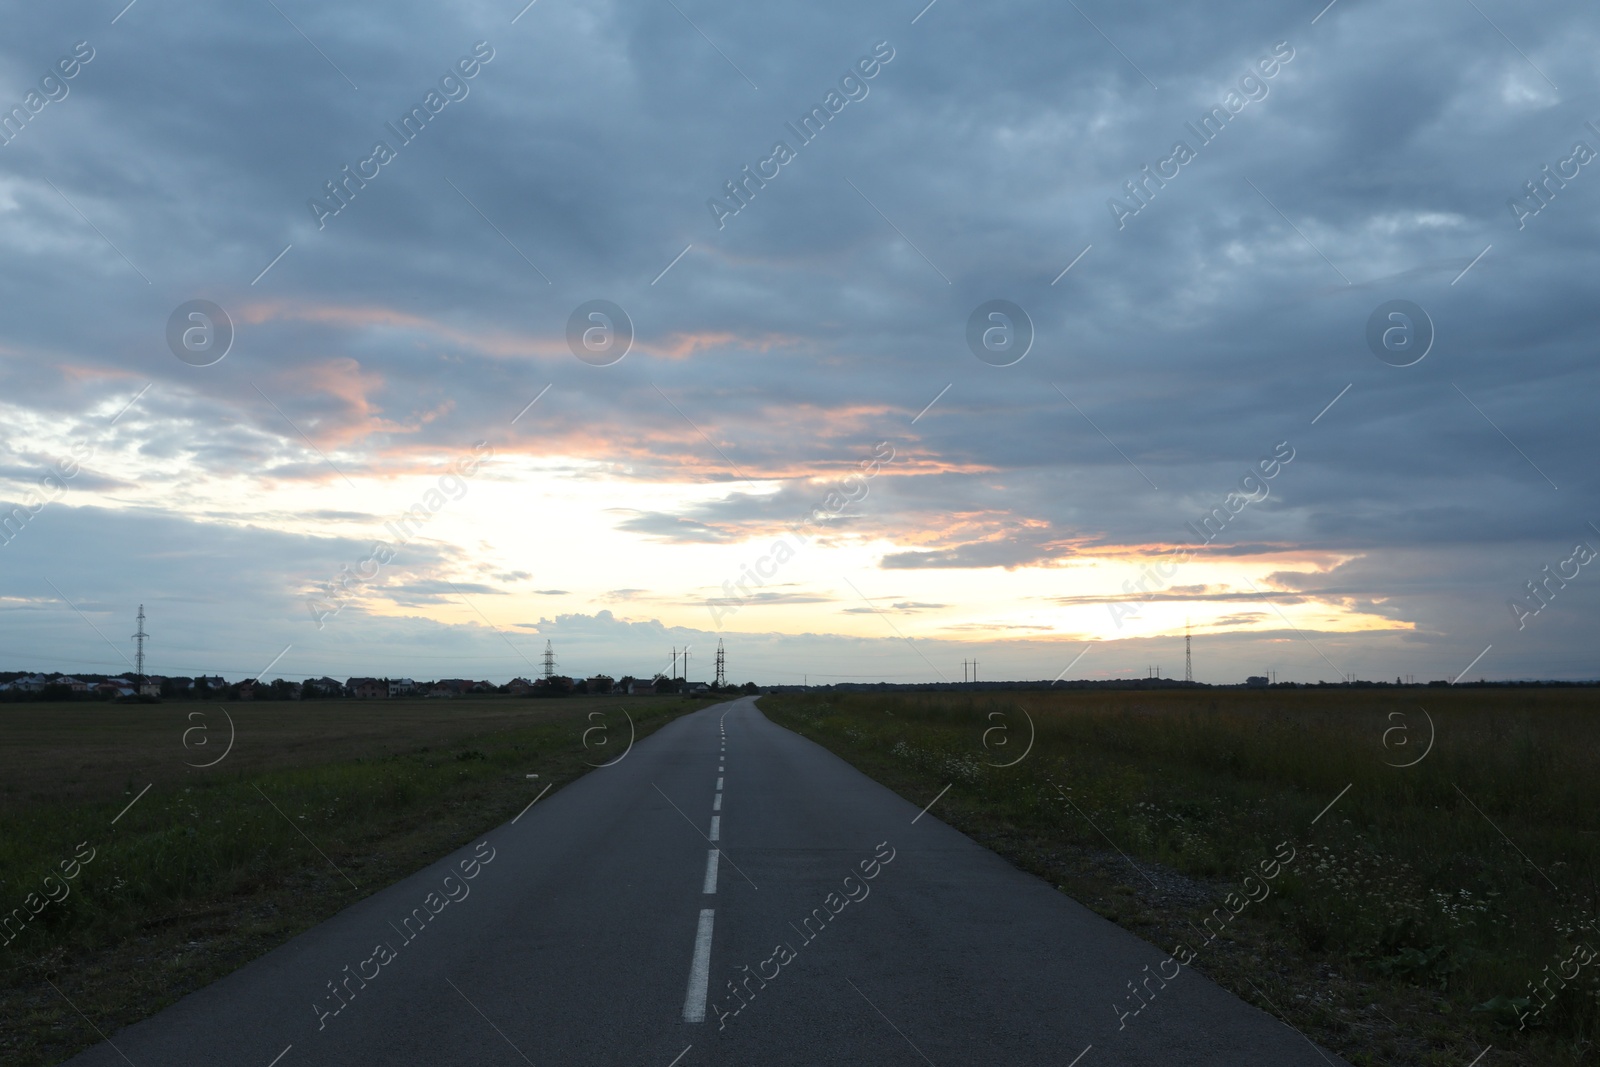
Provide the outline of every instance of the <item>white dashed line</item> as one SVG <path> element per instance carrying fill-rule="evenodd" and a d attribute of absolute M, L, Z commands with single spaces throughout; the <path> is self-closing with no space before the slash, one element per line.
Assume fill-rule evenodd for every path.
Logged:
<path fill-rule="evenodd" d="M 708 836 L 708 840 L 714 842 L 720 840 L 720 816 L 715 815 L 711 817 L 710 830 Z"/>
<path fill-rule="evenodd" d="M 722 804 L 722 795 L 720 792 L 715 795 L 713 807 L 713 811 L 720 811 Z"/>
<path fill-rule="evenodd" d="M 716 790 L 719 792 L 723 790 L 723 778 L 719 776 L 716 786 Z"/>
<path fill-rule="evenodd" d="M 718 849 L 711 849 L 708 853 L 706 868 L 704 879 L 703 894 L 715 894 L 716 888 L 720 853 Z"/>
<path fill-rule="evenodd" d="M 683 1016 L 685 1022 L 700 1023 L 705 1022 L 709 977 L 709 969 L 715 911 L 711 909 L 702 909 L 700 914 L 691 969 L 689 977 Z"/>

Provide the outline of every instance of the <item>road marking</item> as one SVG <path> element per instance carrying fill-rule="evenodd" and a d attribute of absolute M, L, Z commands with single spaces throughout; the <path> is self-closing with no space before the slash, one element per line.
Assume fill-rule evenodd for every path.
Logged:
<path fill-rule="evenodd" d="M 704 894 L 714 894 L 716 889 L 720 851 L 716 849 L 710 849 L 708 855 L 703 890 Z"/>
<path fill-rule="evenodd" d="M 1076 1067 L 1076 1065 L 1093 1046 L 1090 1044 L 1076 1057 L 1068 1067 Z"/>
<path fill-rule="evenodd" d="M 723 790 L 723 778 L 719 777 L 716 786 L 716 790 L 719 792 Z"/>
<path fill-rule="evenodd" d="M 713 811 L 720 811 L 722 803 L 722 795 L 719 791 L 714 797 Z"/>
<path fill-rule="evenodd" d="M 701 1023 L 705 1022 L 709 979 L 709 968 L 714 919 L 714 909 L 702 909 L 700 914 L 691 969 L 689 977 L 683 1016 L 684 1022 Z"/>
<path fill-rule="evenodd" d="M 293 1048 L 292 1043 L 282 1051 L 267 1067 L 273 1067 Z"/>
<path fill-rule="evenodd" d="M 714 842 L 719 840 L 720 836 L 720 816 L 714 814 L 711 819 L 710 829 L 708 840 Z"/>
<path fill-rule="evenodd" d="M 712 824 L 713 834 L 709 836 L 694 825 L 693 820 L 678 807 L 656 784 L 651 784 L 673 808 L 688 823 L 710 843 L 715 842 L 719 825 L 719 817 L 713 815 Z M 747 874 L 730 858 L 730 864 L 751 884 L 753 889 L 759 890 L 759 888 Z"/>
<path fill-rule="evenodd" d="M 692 1044 L 685 1048 L 672 1062 L 668 1067 L 675 1067 L 683 1058 L 692 1047 Z"/>

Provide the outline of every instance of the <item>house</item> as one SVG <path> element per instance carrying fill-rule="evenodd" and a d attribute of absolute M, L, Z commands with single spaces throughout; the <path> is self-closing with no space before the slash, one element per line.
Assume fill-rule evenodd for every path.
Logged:
<path fill-rule="evenodd" d="M 526 695 L 533 689 L 533 684 L 524 678 L 518 677 L 512 679 L 508 684 L 508 691 L 513 695 Z"/>
<path fill-rule="evenodd" d="M 1269 685 L 1269 679 L 1264 676 L 1249 676 L 1246 680 L 1246 685 L 1250 687 L 1264 687 Z"/>
<path fill-rule="evenodd" d="M 614 680 L 609 676 L 601 674 L 585 679 L 586 691 L 592 694 L 610 693 L 614 686 Z"/>
<path fill-rule="evenodd" d="M 416 683 L 410 678 L 397 679 L 388 682 L 388 696 L 393 697 L 411 695 L 417 688 Z"/>
<path fill-rule="evenodd" d="M 455 698 L 458 694 L 457 690 L 453 687 L 444 683 L 440 683 L 430 687 L 425 695 L 427 698 L 444 699 L 448 699 Z"/>
<path fill-rule="evenodd" d="M 113 680 L 99 683 L 93 686 L 93 691 L 96 695 L 114 697 L 133 693 L 125 680 Z"/>
<path fill-rule="evenodd" d="M 37 693 L 42 691 L 51 682 L 45 675 L 31 675 L 19 678 L 12 685 L 13 689 L 26 692 Z"/>
<path fill-rule="evenodd" d="M 349 694 L 354 697 L 362 699 L 369 699 L 386 697 L 389 692 L 388 684 L 384 681 L 372 678 L 351 678 L 348 687 Z"/>
<path fill-rule="evenodd" d="M 206 676 L 202 675 L 197 677 L 194 681 L 194 687 L 198 690 L 202 689 L 217 690 L 222 690 L 227 688 L 227 684 L 225 680 L 222 676 Z"/>
<path fill-rule="evenodd" d="M 345 691 L 345 686 L 336 680 L 325 676 L 317 679 L 308 679 L 303 685 L 305 695 L 330 697 L 342 695 Z"/>
<path fill-rule="evenodd" d="M 653 695 L 657 692 L 655 682 L 631 678 L 626 678 L 621 684 L 620 691 L 629 695 Z"/>
<path fill-rule="evenodd" d="M 90 687 L 89 683 L 83 681 L 69 676 L 63 676 L 50 684 L 63 685 L 68 686 L 72 692 L 79 693 L 85 693 L 89 691 Z"/>

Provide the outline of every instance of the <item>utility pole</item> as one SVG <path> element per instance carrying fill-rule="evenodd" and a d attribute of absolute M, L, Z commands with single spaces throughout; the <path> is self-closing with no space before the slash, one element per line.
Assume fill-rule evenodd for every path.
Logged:
<path fill-rule="evenodd" d="M 676 647 L 674 646 L 671 653 L 672 659 L 672 666 L 669 678 L 675 679 L 678 675 L 677 671 L 678 657 L 678 653 Z"/>
<path fill-rule="evenodd" d="M 683 671 L 683 676 L 686 683 L 689 681 L 688 675 L 689 671 L 689 657 L 690 659 L 689 646 L 682 651 Z"/>
<path fill-rule="evenodd" d="M 719 688 L 726 686 L 725 667 L 725 654 L 722 640 L 719 639 L 715 660 L 715 686 Z"/>
<path fill-rule="evenodd" d="M 144 669 L 144 641 L 149 635 L 144 631 L 145 616 L 142 603 L 138 610 L 137 621 L 138 625 L 136 634 L 132 635 L 136 641 L 136 688 L 138 692 L 142 693 L 145 678 Z"/>

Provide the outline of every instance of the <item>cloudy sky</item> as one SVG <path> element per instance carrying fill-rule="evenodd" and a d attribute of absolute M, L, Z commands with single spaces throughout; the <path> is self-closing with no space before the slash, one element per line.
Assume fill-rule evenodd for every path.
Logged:
<path fill-rule="evenodd" d="M 702 677 L 721 638 L 734 681 L 961 680 L 966 659 L 986 678 L 1182 676 L 1183 627 L 1193 627 L 1197 679 L 1593 678 L 1600 607 L 1596 393 L 1597 28 L 1590 5 L 1486 0 L 1199 4 L 886 2 L 785 5 L 673 0 L 329 4 L 258 0 L 200 10 L 159 0 L 69 0 L 12 11 L 0 48 L 0 518 L 0 669 L 126 670 L 137 605 L 146 605 L 152 673 L 510 677 L 533 672 L 548 639 L 567 673 L 649 674 L 687 645 Z"/>

